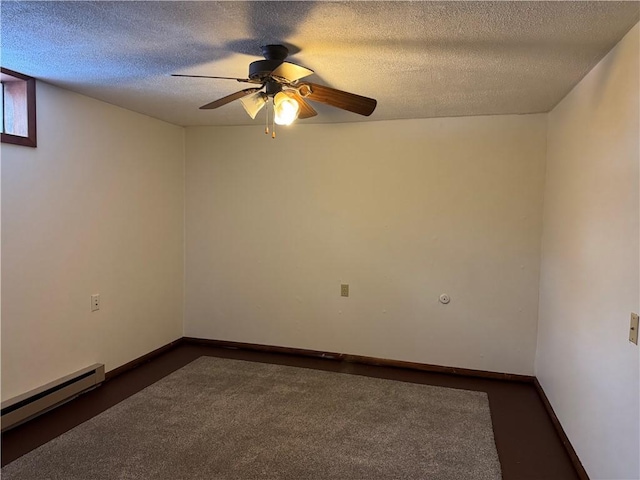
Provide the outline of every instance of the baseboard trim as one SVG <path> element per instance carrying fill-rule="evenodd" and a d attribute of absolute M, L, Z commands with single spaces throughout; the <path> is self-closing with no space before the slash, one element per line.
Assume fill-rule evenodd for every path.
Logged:
<path fill-rule="evenodd" d="M 484 378 L 529 383 L 534 383 L 535 377 L 531 376 L 478 370 L 434 365 L 412 362 L 332 352 L 257 344 L 189 337 L 182 337 L 185 343 L 205 345 L 221 348 L 249 350 L 263 352 L 318 358 L 360 364 L 408 369 L 462 376 Z"/>
<path fill-rule="evenodd" d="M 162 354 L 177 347 L 185 341 L 182 337 L 148 353 L 116 368 L 105 373 L 105 381 L 108 381 L 122 374 L 139 366 L 144 363 L 148 362 Z"/>
<path fill-rule="evenodd" d="M 557 433 L 568 454 L 580 480 L 590 480 L 588 475 L 563 428 L 550 403 L 542 387 L 537 378 L 534 377 L 534 384 L 537 392 L 541 399 Z"/>

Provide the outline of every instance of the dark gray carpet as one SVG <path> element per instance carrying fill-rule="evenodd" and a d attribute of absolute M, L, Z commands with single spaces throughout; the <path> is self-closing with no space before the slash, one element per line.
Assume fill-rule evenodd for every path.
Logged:
<path fill-rule="evenodd" d="M 393 479 L 492 480 L 502 478 L 494 441 L 487 395 L 483 393 L 429 386 L 300 368 L 209 357 L 202 357 L 90 420 L 2 468 L 2 479 L 112 480 L 117 479 L 341 479 Z"/>

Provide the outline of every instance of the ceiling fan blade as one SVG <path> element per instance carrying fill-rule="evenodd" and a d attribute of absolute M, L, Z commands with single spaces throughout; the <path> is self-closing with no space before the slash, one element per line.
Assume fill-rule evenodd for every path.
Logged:
<path fill-rule="evenodd" d="M 222 79 L 233 80 L 240 82 L 245 82 L 249 83 L 253 82 L 249 79 L 244 79 L 232 77 L 211 76 L 197 75 L 175 74 L 171 74 L 171 76 L 178 77 L 200 78 L 218 79 Z"/>
<path fill-rule="evenodd" d="M 303 119 L 310 118 L 317 115 L 317 113 L 313 107 L 303 99 L 301 95 L 295 90 L 284 90 L 284 93 L 297 101 L 300 107 L 300 112 L 297 118 Z"/>
<path fill-rule="evenodd" d="M 305 77 L 314 73 L 313 71 L 307 68 L 293 63 L 287 62 L 283 62 L 272 71 L 270 75 L 272 76 L 284 78 L 289 81 L 292 82 L 301 78 Z"/>
<path fill-rule="evenodd" d="M 262 87 L 257 88 L 251 88 L 242 90 L 221 98 L 210 103 L 200 107 L 200 109 L 214 109 L 220 107 L 229 103 L 233 101 L 254 93 L 258 92 Z"/>
<path fill-rule="evenodd" d="M 298 93 L 304 98 L 310 100 L 315 101 L 366 116 L 371 115 L 376 108 L 377 100 L 370 98 L 331 88 L 326 86 L 306 82 L 298 85 Z"/>

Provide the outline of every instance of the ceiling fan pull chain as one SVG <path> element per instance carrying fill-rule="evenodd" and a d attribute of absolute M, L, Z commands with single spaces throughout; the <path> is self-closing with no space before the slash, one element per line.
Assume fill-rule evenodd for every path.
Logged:
<path fill-rule="evenodd" d="M 275 113 L 275 106 L 274 104 L 274 109 L 272 117 L 272 139 L 275 139 L 276 137 L 276 132 Z"/>
<path fill-rule="evenodd" d="M 268 100 L 265 106 L 266 116 L 265 130 L 265 134 L 269 135 L 269 125 L 268 127 L 269 121 L 269 103 Z"/>

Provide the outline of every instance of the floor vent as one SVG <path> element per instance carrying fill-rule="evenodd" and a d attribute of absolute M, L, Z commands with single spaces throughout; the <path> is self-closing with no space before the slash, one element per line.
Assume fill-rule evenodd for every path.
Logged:
<path fill-rule="evenodd" d="M 4 431 L 27 421 L 32 418 L 66 402 L 86 391 L 95 388 L 105 380 L 105 369 L 104 364 L 95 364 L 49 383 L 45 385 L 3 402 L 1 406 L 1 429 Z"/>

